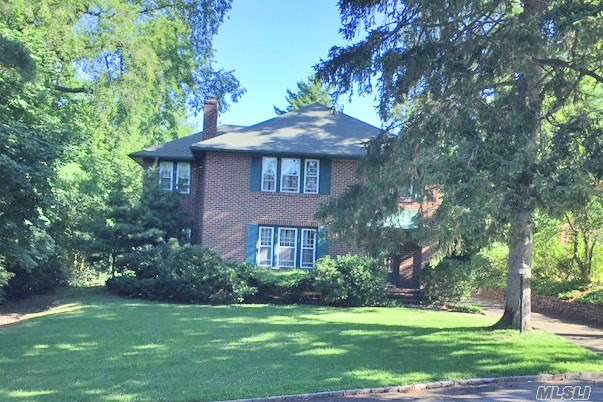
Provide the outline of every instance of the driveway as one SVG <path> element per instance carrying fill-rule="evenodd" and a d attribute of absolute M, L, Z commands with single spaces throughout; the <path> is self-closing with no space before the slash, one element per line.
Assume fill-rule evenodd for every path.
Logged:
<path fill-rule="evenodd" d="M 603 357 L 603 329 L 583 324 L 576 323 L 552 317 L 539 313 L 532 312 L 532 326 L 536 329 L 542 330 L 562 336 L 578 344 L 594 351 Z M 487 315 L 498 317 L 502 316 L 504 309 L 504 305 L 500 302 L 482 298 L 476 298 L 476 302 L 480 304 Z"/>

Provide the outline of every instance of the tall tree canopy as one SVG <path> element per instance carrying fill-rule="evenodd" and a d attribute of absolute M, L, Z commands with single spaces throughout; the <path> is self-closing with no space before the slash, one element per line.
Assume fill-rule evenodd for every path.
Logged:
<path fill-rule="evenodd" d="M 78 237 L 86 238 L 88 218 L 93 212 L 110 209 L 112 190 L 121 183 L 127 182 L 134 197 L 141 188 L 142 170 L 127 156 L 130 152 L 189 133 L 186 116 L 201 110 L 205 97 L 218 97 L 225 108 L 228 101 L 236 101 L 243 92 L 232 72 L 215 67 L 212 39 L 230 8 L 231 0 L 107 0 L 100 2 L 85 0 L 7 0 L 0 5 L 0 119 L 6 125 L 0 134 L 13 136 L 16 127 L 29 135 L 8 144 L 10 156 L 28 147 L 30 139 L 35 151 L 28 160 L 18 159 L 23 165 L 23 174 L 41 164 L 48 175 L 40 181 L 50 186 L 40 207 L 46 211 L 45 231 L 68 255 L 66 260 L 82 262 L 84 252 L 78 248 Z M 37 164 L 29 159 L 38 157 L 37 148 L 46 143 L 61 150 L 60 158 L 50 157 L 41 159 Z M 4 259 L 9 271 L 18 269 L 14 254 L 4 243 L 0 245 L 0 260 Z M 9 209 L 19 207 L 9 195 L 13 188 L 0 195 L 0 204 L 6 202 Z M 6 224 L 22 226 L 30 224 L 22 220 Z M 0 213 L 1 219 L 9 219 L 9 215 Z"/>
<path fill-rule="evenodd" d="M 353 41 L 359 33 L 366 32 L 366 37 L 349 46 L 332 48 L 328 59 L 317 65 L 320 77 L 337 88 L 339 93 L 377 91 L 380 116 L 391 124 L 394 135 L 384 135 L 372 143 L 362 172 L 369 178 L 358 193 L 366 203 L 352 202 L 353 194 L 344 195 L 345 204 L 365 209 L 363 214 L 353 213 L 348 223 L 357 226 L 382 223 L 385 216 L 398 208 L 398 199 L 412 181 L 419 196 L 436 187 L 442 194 L 442 205 L 433 222 L 425 222 L 426 228 L 438 234 L 442 246 L 454 245 L 456 249 L 480 247 L 494 240 L 506 241 L 510 248 L 507 305 L 499 325 L 528 328 L 530 312 L 530 276 L 533 248 L 534 216 L 537 209 L 559 214 L 602 194 L 595 189 L 603 175 L 603 107 L 601 99 L 603 80 L 603 7 L 601 1 L 529 0 L 463 0 L 440 2 L 421 0 L 339 0 L 344 37 Z"/>
<path fill-rule="evenodd" d="M 306 81 L 299 81 L 297 84 L 297 89 L 295 92 L 288 88 L 285 99 L 288 104 L 285 110 L 274 107 L 275 113 L 279 114 L 283 114 L 287 112 L 294 111 L 309 105 L 316 103 L 328 106 L 334 107 L 335 103 L 333 98 L 329 92 L 333 89 L 323 83 L 323 81 L 315 75 L 311 75 Z"/>

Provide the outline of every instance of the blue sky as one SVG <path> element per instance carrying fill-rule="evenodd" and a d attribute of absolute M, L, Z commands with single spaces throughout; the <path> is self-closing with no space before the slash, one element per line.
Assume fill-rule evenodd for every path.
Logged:
<path fill-rule="evenodd" d="M 331 46 L 345 43 L 338 31 L 341 25 L 340 18 L 335 0 L 234 0 L 228 18 L 221 27 L 214 41 L 214 45 L 218 67 L 235 70 L 235 74 L 247 92 L 236 104 L 231 104 L 230 109 L 220 116 L 220 123 L 248 125 L 274 117 L 273 104 L 284 108 L 286 88 L 296 88 L 296 82 L 304 79 L 313 72 L 312 67 L 322 58 L 326 57 Z M 339 101 L 346 113 L 380 127 L 380 121 L 375 110 L 373 97 L 354 97 L 349 104 L 346 96 Z"/>

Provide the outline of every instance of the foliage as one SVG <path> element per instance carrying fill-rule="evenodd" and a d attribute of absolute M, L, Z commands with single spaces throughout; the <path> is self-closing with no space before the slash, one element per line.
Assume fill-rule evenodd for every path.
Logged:
<path fill-rule="evenodd" d="M 440 304 L 457 303 L 467 301 L 473 296 L 478 289 L 479 281 L 475 267 L 473 266 L 469 257 L 462 258 L 458 257 L 454 258 L 450 257 L 444 259 L 435 266 L 426 265 L 423 272 L 424 288 L 425 298 L 431 303 Z"/>
<path fill-rule="evenodd" d="M 28 51 L 19 41 L 9 40 L 0 36 L 0 66 L 9 69 L 16 69 L 23 79 L 28 81 L 35 78 L 36 66 Z"/>
<path fill-rule="evenodd" d="M 126 300 L 87 289 L 74 296 L 58 295 L 64 303 L 21 324 L 3 328 L 0 332 L 0 372 L 9 374 L 0 376 L 0 399 L 7 402 L 29 401 L 42 402 L 47 400 L 92 402 L 104 398 L 119 400 L 135 399 L 153 401 L 213 401 L 332 390 L 393 386 L 423 382 L 548 373 L 603 372 L 602 359 L 596 354 L 560 337 L 541 331 L 520 335 L 509 331 L 487 331 L 495 319 L 485 316 L 402 308 L 363 308 L 343 309 L 324 307 L 258 305 L 236 305 L 225 307 L 173 304 Z M 371 375 L 349 375 L 358 372 Z"/>
<path fill-rule="evenodd" d="M 93 251 L 88 248 L 98 233 L 97 229 L 112 219 L 112 203 L 121 191 L 136 199 L 141 188 L 142 170 L 127 156 L 132 151 L 190 133 L 186 115 L 200 111 L 206 96 L 219 97 L 224 110 L 228 99 L 235 102 L 243 93 L 232 73 L 215 67 L 212 39 L 230 7 L 230 0 L 152 1 L 107 0 L 98 5 L 82 0 L 68 1 L 45 0 L 37 1 L 10 0 L 0 7 L 0 120 L 8 127 L 2 127 L 2 155 L 11 158 L 25 150 L 19 166 L 2 166 L 1 172 L 4 186 L 13 186 L 0 197 L 22 198 L 8 200 L 21 208 L 9 208 L 10 213 L 0 215 L 1 238 L 19 230 L 18 242 L 3 243 L 1 247 L 10 247 L 5 263 L 9 271 L 18 255 L 24 270 L 33 274 L 34 265 L 46 258 L 30 247 L 33 231 L 46 231 L 54 251 L 69 266 L 93 265 L 98 259 L 87 260 Z M 110 231 L 100 243 L 112 237 Z M 9 130 L 22 130 L 13 136 Z M 4 142 L 7 135 L 15 138 Z"/>
<path fill-rule="evenodd" d="M 561 300 L 565 300 L 588 304 L 603 304 L 603 286 L 596 286 L 592 287 L 586 286 L 582 286 L 582 287 L 559 293 L 558 296 Z"/>
<path fill-rule="evenodd" d="M 137 297 L 155 300 L 163 300 L 188 303 L 202 303 L 219 304 L 240 302 L 255 290 L 250 288 L 242 278 L 242 272 L 245 268 L 224 263 L 214 251 L 197 246 L 179 246 L 177 242 L 172 241 L 166 244 L 157 246 L 148 246 L 128 255 L 127 259 L 124 263 L 132 274 L 127 271 L 124 275 L 111 278 L 107 281 L 107 287 L 112 291 L 122 296 Z"/>
<path fill-rule="evenodd" d="M 99 263 L 103 266 L 109 266 L 112 272 L 123 264 L 120 260 L 144 245 L 155 245 L 167 242 L 171 238 L 178 239 L 185 242 L 183 231 L 192 226 L 192 217 L 182 207 L 182 196 L 176 193 L 163 191 L 159 188 L 156 170 L 150 170 L 146 177 L 144 189 L 141 197 L 137 202 L 133 202 L 134 195 L 128 193 L 126 184 L 121 181 L 117 182 L 109 197 L 109 205 L 106 211 L 102 211 L 92 216 L 89 226 L 89 237 L 81 248 L 91 262 Z"/>
<path fill-rule="evenodd" d="M 592 282 L 594 273 L 598 272 L 597 263 L 603 268 L 603 259 L 599 256 L 603 250 L 603 197 L 592 197 L 588 203 L 573 209 L 570 213 L 566 213 L 565 216 L 571 239 L 572 251 L 571 258 L 573 263 L 578 267 L 581 279 L 585 282 Z"/>
<path fill-rule="evenodd" d="M 287 303 L 298 303 L 308 301 L 304 293 L 314 291 L 314 275 L 313 271 L 303 270 L 276 271 L 258 268 L 250 270 L 247 282 L 250 287 L 258 289 L 250 301 L 259 302 L 265 301 Z"/>
<path fill-rule="evenodd" d="M 500 243 L 496 243 L 482 250 L 472 258 L 472 266 L 480 272 L 478 284 L 479 288 L 505 290 L 507 282 L 508 249 L 506 245 Z"/>
<path fill-rule="evenodd" d="M 333 89 L 332 88 L 324 84 L 322 80 L 315 75 L 311 75 L 306 81 L 299 81 L 297 84 L 297 91 L 295 92 L 287 88 L 287 93 L 285 99 L 288 104 L 285 110 L 274 107 L 275 113 L 279 114 L 283 114 L 287 112 L 295 111 L 307 106 L 317 103 L 322 105 L 334 107 L 335 105 L 335 101 L 329 92 Z"/>
<path fill-rule="evenodd" d="M 520 270 L 531 266 L 535 211 L 539 210 L 558 215 L 584 203 L 597 192 L 596 187 L 603 176 L 603 104 L 601 100 L 603 78 L 600 74 L 603 19 L 599 2 L 575 1 L 456 1 L 444 7 L 434 1 L 342 0 L 340 4 L 344 38 L 357 42 L 341 47 L 332 47 L 328 59 L 317 66 L 319 77 L 336 87 L 338 93 L 378 91 L 379 113 L 390 125 L 392 134 L 380 136 L 369 145 L 369 156 L 361 167 L 362 190 L 353 190 L 368 202 L 354 204 L 366 209 L 365 220 L 356 220 L 357 214 L 351 213 L 342 225 L 353 228 L 377 226 L 384 220 L 381 212 L 397 211 L 400 197 L 412 185 L 417 196 L 427 198 L 435 187 L 442 193 L 442 204 L 436 216 L 420 225 L 427 239 L 447 252 L 472 253 L 496 240 L 507 243 L 510 249 L 509 282 L 506 313 L 500 324 L 520 326 Z M 332 213 L 344 220 L 346 213 Z M 357 35 L 366 32 L 366 36 L 358 40 Z"/>
<path fill-rule="evenodd" d="M 482 307 L 480 305 L 472 304 L 449 304 L 451 305 L 447 305 L 447 310 L 449 311 L 465 313 L 474 314 L 484 314 Z"/>
<path fill-rule="evenodd" d="M 5 266 L 4 263 L 4 259 L 1 255 L 0 258 L 0 303 L 4 302 L 5 296 L 5 290 L 4 290 L 9 281 L 14 274 L 10 272 L 7 271 Z"/>
<path fill-rule="evenodd" d="M 367 257 L 346 255 L 333 258 L 329 256 L 321 258 L 317 263 L 316 276 L 315 280 L 317 290 L 320 291 L 322 299 L 326 304 L 352 306 L 373 306 L 384 305 L 386 301 L 385 289 L 388 275 L 387 268 L 378 260 Z"/>
<path fill-rule="evenodd" d="M 54 239 L 53 222 L 58 220 L 55 201 L 51 188 L 51 182 L 55 176 L 55 165 L 64 152 L 64 134 L 57 132 L 36 132 L 20 126 L 8 126 L 0 123 L 0 259 L 4 262 L 0 268 L 0 274 L 4 279 L 0 285 L 6 285 L 5 291 L 9 297 L 17 297 L 51 288 L 64 280 L 63 270 L 64 256 Z M 3 282 L 10 276 L 8 284 Z M 56 278 L 51 277 L 56 273 Z"/>

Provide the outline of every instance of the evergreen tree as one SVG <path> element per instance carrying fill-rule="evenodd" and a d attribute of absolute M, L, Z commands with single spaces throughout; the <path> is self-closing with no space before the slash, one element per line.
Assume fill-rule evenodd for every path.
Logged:
<path fill-rule="evenodd" d="M 285 99 L 288 104 L 285 110 L 274 107 L 275 113 L 280 114 L 297 110 L 309 105 L 316 103 L 331 107 L 335 107 L 335 102 L 329 92 L 330 88 L 324 84 L 322 80 L 315 75 L 311 75 L 306 81 L 299 81 L 297 84 L 297 91 L 292 91 L 291 89 L 287 89 L 287 93 Z"/>
<path fill-rule="evenodd" d="M 349 46 L 332 48 L 328 59 L 317 66 L 321 77 L 341 93 L 357 90 L 362 93 L 372 92 L 376 76 L 380 116 L 394 128 L 401 127 L 400 133 L 380 137 L 370 146 L 369 157 L 363 168 L 366 178 L 362 196 L 370 201 L 363 207 L 370 210 L 363 214 L 378 223 L 383 221 L 384 212 L 396 211 L 399 197 L 412 181 L 416 192 L 427 196 L 435 187 L 442 193 L 442 205 L 434 222 L 424 222 L 426 228 L 438 234 L 442 247 L 470 251 L 496 240 L 507 241 L 510 251 L 506 309 L 498 325 L 526 329 L 530 326 L 530 280 L 533 250 L 534 216 L 538 208 L 556 215 L 601 194 L 595 189 L 603 176 L 602 152 L 603 148 L 601 90 L 603 82 L 603 9 L 600 1 L 487 0 L 483 1 L 466 0 L 443 3 L 423 0 L 340 0 L 343 30 L 345 38 L 352 41 L 361 30 L 368 32 L 365 38 Z"/>

